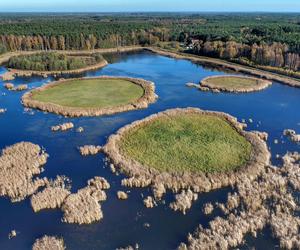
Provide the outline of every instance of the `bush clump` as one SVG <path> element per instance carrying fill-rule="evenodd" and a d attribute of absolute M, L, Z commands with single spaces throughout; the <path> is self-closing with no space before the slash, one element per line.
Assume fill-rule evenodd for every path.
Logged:
<path fill-rule="evenodd" d="M 30 55 L 24 55 L 11 57 L 8 63 L 8 67 L 11 68 L 23 70 L 44 71 L 57 71 L 74 70 L 82 68 L 96 64 L 102 61 L 103 59 L 102 55 L 98 53 L 93 54 L 89 55 L 68 55 L 64 53 L 50 52 L 44 52 Z"/>

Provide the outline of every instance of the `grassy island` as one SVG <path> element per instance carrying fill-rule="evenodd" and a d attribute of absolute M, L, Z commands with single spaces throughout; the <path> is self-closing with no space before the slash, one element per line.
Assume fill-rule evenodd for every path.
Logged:
<path fill-rule="evenodd" d="M 89 79 L 83 80 L 73 80 L 62 83 L 42 91 L 34 92 L 32 96 L 34 100 L 53 103 L 64 106 L 71 107 L 110 107 L 127 104 L 136 100 L 143 95 L 143 88 L 127 80 L 119 79 Z"/>
<path fill-rule="evenodd" d="M 129 178 L 123 181 L 124 186 L 144 187 L 151 186 L 157 191 L 159 186 L 162 194 L 168 188 L 175 191 L 185 188 L 191 188 L 197 192 L 206 192 L 235 183 L 237 179 L 245 175 L 255 178 L 269 161 L 270 155 L 262 135 L 258 132 L 247 132 L 243 130 L 244 125 L 240 123 L 233 117 L 225 113 L 201 110 L 196 108 L 188 108 L 184 109 L 172 109 L 152 115 L 142 120 L 136 121 L 122 128 L 115 134 L 109 137 L 107 144 L 103 147 L 104 152 L 108 155 L 114 165 L 119 167 Z"/>
<path fill-rule="evenodd" d="M 214 172 L 220 172 L 237 169 L 247 163 L 250 157 L 251 148 L 251 144 L 242 136 L 225 120 L 219 117 L 205 114 L 201 115 L 197 114 L 185 114 L 172 117 L 164 116 L 127 132 L 124 136 L 120 146 L 123 153 L 136 160 L 150 167 L 158 169 L 160 171 L 199 171 L 207 173 Z"/>
<path fill-rule="evenodd" d="M 203 90 L 211 90 L 216 92 L 220 91 L 223 92 L 249 92 L 258 91 L 266 88 L 272 84 L 272 82 L 270 81 L 252 77 L 240 76 L 228 76 L 224 75 L 226 76 L 214 76 L 208 77 L 204 79 L 201 81 L 201 85 L 199 88 Z"/>
<path fill-rule="evenodd" d="M 42 110 L 68 116 L 94 116 L 119 112 L 140 108 L 144 108 L 156 99 L 156 95 L 154 93 L 154 84 L 141 79 L 123 78 L 103 77 L 96 78 L 86 78 L 63 80 L 49 84 L 25 94 L 23 97 L 23 105 L 34 108 L 38 108 Z"/>

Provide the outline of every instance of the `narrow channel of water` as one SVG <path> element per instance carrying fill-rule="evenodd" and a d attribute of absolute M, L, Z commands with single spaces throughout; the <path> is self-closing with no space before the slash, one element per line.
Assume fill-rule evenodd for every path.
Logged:
<path fill-rule="evenodd" d="M 268 144 L 273 156 L 272 160 L 274 164 L 281 163 L 274 158 L 276 154 L 282 155 L 288 151 L 299 151 L 300 146 L 291 142 L 281 135 L 284 129 L 290 128 L 300 132 L 300 89 L 294 88 L 276 83 L 269 88 L 260 92 L 245 94 L 216 94 L 203 92 L 184 86 L 188 82 L 198 82 L 204 77 L 225 73 L 212 69 L 203 67 L 184 60 L 177 60 L 153 54 L 149 52 L 140 52 L 109 56 L 111 64 L 103 69 L 85 74 L 87 76 L 109 75 L 138 77 L 155 82 L 158 101 L 147 109 L 129 112 L 110 116 L 85 118 L 68 119 L 52 114 L 45 114 L 39 111 L 25 112 L 20 102 L 20 98 L 24 92 L 9 92 L 0 83 L 0 108 L 7 108 L 7 112 L 0 116 L 0 148 L 22 141 L 29 141 L 43 146 L 50 156 L 42 176 L 53 177 L 60 175 L 66 175 L 72 179 L 73 191 L 86 185 L 86 181 L 94 176 L 103 176 L 111 183 L 112 187 L 108 192 L 108 199 L 103 204 L 104 219 L 98 223 L 82 226 L 66 224 L 61 222 L 62 214 L 60 210 L 47 210 L 35 214 L 31 208 L 29 199 L 19 203 L 11 203 L 8 199 L 0 198 L 0 249 L 30 249 L 35 239 L 45 234 L 63 236 L 68 249 L 112 249 L 138 243 L 141 249 L 175 249 L 181 241 L 185 241 L 188 233 L 194 231 L 199 224 L 207 225 L 209 219 L 218 214 L 207 217 L 201 211 L 203 204 L 209 201 L 225 201 L 226 195 L 229 189 L 224 189 L 201 195 L 190 211 L 185 215 L 171 211 L 168 207 L 168 202 L 174 198 L 170 193 L 166 197 L 166 204 L 161 204 L 153 209 L 147 209 L 143 206 L 141 194 L 146 195 L 149 189 L 125 189 L 119 185 L 122 176 L 114 176 L 104 164 L 104 155 L 82 158 L 77 150 L 78 146 L 88 144 L 104 144 L 108 136 L 126 124 L 149 115 L 169 108 L 182 107 L 198 107 L 203 109 L 221 111 L 231 114 L 239 119 L 252 119 L 254 123 L 249 123 L 248 130 L 266 131 L 269 135 Z M 247 237 L 247 246 L 254 246 L 258 249 L 273 248 L 278 242 L 273 240 L 267 228 L 255 239 Z M 77 133 L 73 131 L 62 133 L 54 133 L 49 130 L 51 126 L 65 121 L 72 121 L 76 127 L 82 126 L 86 130 L 82 133 Z M 31 87 L 37 87 L 54 79 L 33 78 L 17 78 L 13 83 L 27 83 Z M 125 201 L 119 201 L 116 197 L 117 190 L 130 190 L 129 199 Z M 7 235 L 14 228 L 18 233 L 16 238 L 9 240 Z M 149 223 L 151 228 L 145 228 L 143 223 Z M 0 73 L 6 71 L 5 67 L 0 67 Z M 274 143 L 275 138 L 279 140 L 279 144 Z"/>

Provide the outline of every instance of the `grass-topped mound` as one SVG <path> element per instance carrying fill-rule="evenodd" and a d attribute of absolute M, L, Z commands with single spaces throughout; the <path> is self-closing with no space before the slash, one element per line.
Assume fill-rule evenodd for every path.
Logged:
<path fill-rule="evenodd" d="M 128 104 L 140 98 L 143 94 L 143 88 L 127 80 L 119 79 L 82 79 L 80 80 L 70 80 L 46 89 L 42 91 L 33 92 L 32 99 L 44 102 L 48 102 L 69 107 L 99 107 L 104 108 Z"/>
<path fill-rule="evenodd" d="M 154 101 L 156 97 L 153 83 L 140 79 L 124 78 L 102 77 L 96 78 L 86 78 L 63 80 L 52 83 L 32 91 L 24 95 L 22 100 L 24 105 L 29 107 L 38 108 L 44 111 L 52 112 L 68 116 L 92 116 L 115 113 L 140 108 L 144 108 Z"/>
<path fill-rule="evenodd" d="M 240 76 L 230 76 L 224 75 L 226 76 L 214 76 L 208 77 L 202 80 L 200 89 L 205 90 L 219 91 L 230 92 L 247 92 L 258 91 L 266 88 L 272 84 L 272 82 L 270 81 L 252 77 Z"/>
<path fill-rule="evenodd" d="M 176 191 L 183 189 L 190 188 L 197 192 L 205 192 L 232 184 L 245 175 L 255 178 L 269 161 L 270 155 L 261 133 L 257 132 L 247 132 L 243 130 L 244 124 L 239 123 L 234 117 L 220 112 L 203 111 L 195 108 L 187 108 L 185 109 L 172 109 L 152 115 L 142 120 L 137 121 L 122 128 L 114 135 L 110 136 L 107 143 L 103 148 L 104 152 L 109 156 L 113 164 L 119 167 L 129 178 L 122 181 L 123 185 L 138 187 L 152 186 L 155 192 L 163 193 L 165 189 L 170 188 Z"/>
<path fill-rule="evenodd" d="M 125 154 L 141 163 L 157 169 L 160 171 L 199 171 L 207 173 L 216 172 L 220 172 L 237 169 L 247 163 L 250 157 L 251 149 L 251 144 L 241 135 L 225 120 L 217 116 L 206 114 L 201 115 L 187 113 L 187 114 L 170 117 L 163 116 L 139 127 L 134 128 L 126 133 L 123 138 L 120 145 L 121 151 Z"/>

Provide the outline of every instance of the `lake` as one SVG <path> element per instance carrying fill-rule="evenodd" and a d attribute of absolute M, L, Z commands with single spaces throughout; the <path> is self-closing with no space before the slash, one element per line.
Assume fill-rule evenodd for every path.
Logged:
<path fill-rule="evenodd" d="M 224 202 L 230 187 L 199 195 L 199 199 L 185 215 L 171 210 L 168 205 L 174 198 L 170 192 L 165 197 L 165 202 L 152 209 L 145 209 L 142 198 L 150 193 L 150 189 L 130 189 L 120 186 L 120 180 L 125 177 L 113 175 L 105 163 L 105 157 L 102 153 L 96 156 L 82 157 L 76 147 L 89 144 L 103 145 L 109 136 L 123 126 L 134 121 L 166 109 L 178 107 L 196 107 L 207 110 L 222 111 L 237 117 L 239 121 L 252 119 L 253 123 L 248 123 L 248 130 L 266 131 L 269 135 L 268 144 L 272 153 L 272 162 L 279 165 L 281 161 L 275 158 L 276 154 L 282 155 L 289 151 L 299 151 L 300 146 L 291 142 L 282 135 L 284 129 L 289 128 L 300 132 L 300 89 L 287 86 L 275 82 L 272 86 L 262 91 L 245 94 L 219 93 L 202 92 L 185 86 L 188 81 L 197 83 L 204 77 L 222 74 L 234 74 L 230 72 L 224 72 L 192 63 L 186 60 L 177 60 L 146 52 L 105 55 L 111 64 L 102 69 L 84 74 L 83 76 L 126 76 L 146 79 L 154 82 L 159 99 L 148 108 L 109 116 L 80 118 L 65 118 L 52 114 L 45 114 L 39 111 L 25 112 L 20 100 L 24 92 L 9 92 L 0 83 L 0 108 L 6 108 L 7 112 L 0 116 L 0 149 L 21 141 L 28 141 L 44 147 L 50 156 L 41 176 L 54 178 L 58 175 L 67 175 L 72 181 L 72 191 L 75 192 L 86 185 L 87 180 L 95 176 L 104 176 L 110 183 L 112 188 L 107 191 L 108 199 L 102 203 L 104 218 L 100 222 L 89 225 L 79 226 L 60 222 L 63 214 L 60 210 L 45 210 L 35 214 L 30 205 L 30 199 L 17 203 L 12 203 L 6 198 L 0 198 L 0 249 L 30 249 L 36 239 L 46 234 L 60 236 L 64 238 L 67 249 L 113 249 L 138 244 L 141 249 L 175 249 L 183 240 L 185 243 L 188 232 L 193 232 L 199 224 L 207 226 L 210 219 L 221 214 L 217 209 L 211 216 L 205 216 L 202 212 L 202 206 L 207 202 Z M 274 248 L 279 243 L 271 237 L 270 231 L 267 227 L 257 238 L 247 237 L 245 249 L 254 246 L 258 249 Z M 52 133 L 50 127 L 57 124 L 72 121 L 76 127 L 84 126 L 84 133 L 73 131 Z M 37 87 L 53 80 L 53 78 L 30 77 L 32 78 L 17 78 L 11 83 L 18 84 L 25 83 L 32 87 Z M 117 200 L 116 192 L 120 190 L 130 190 L 129 199 L 124 201 Z M 9 240 L 8 233 L 14 229 L 18 232 L 17 237 Z M 1 66 L 0 73 L 6 72 L 6 68 Z M 273 143 L 275 139 L 280 140 L 278 144 Z M 144 223 L 149 223 L 151 227 L 145 227 Z"/>

